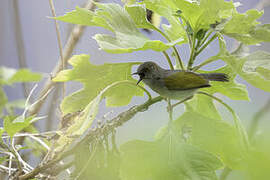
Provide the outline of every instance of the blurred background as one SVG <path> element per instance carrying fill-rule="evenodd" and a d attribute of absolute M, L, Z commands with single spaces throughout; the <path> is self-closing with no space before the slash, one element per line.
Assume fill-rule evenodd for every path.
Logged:
<path fill-rule="evenodd" d="M 18 69 L 24 67 L 28 68 L 35 72 L 42 72 L 44 79 L 38 85 L 37 89 L 34 93 L 34 99 L 37 97 L 47 78 L 50 78 L 50 74 L 53 70 L 59 59 L 59 51 L 54 21 L 48 17 L 52 16 L 48 0 L 0 0 L 0 65 Z M 137 52 L 126 54 L 109 54 L 100 50 L 96 42 L 91 37 L 97 33 L 109 33 L 102 28 L 92 27 L 87 27 L 76 46 L 72 54 L 89 54 L 91 63 L 97 64 L 138 61 L 142 62 L 151 60 L 155 61 L 163 67 L 168 66 L 164 56 L 160 53 L 152 51 Z M 147 112 L 138 114 L 130 121 L 117 130 L 118 144 L 131 139 L 141 139 L 148 140 L 152 139 L 158 129 L 167 123 L 168 119 L 168 115 L 166 111 L 166 103 L 157 103 L 149 108 Z M 248 127 L 250 121 L 257 112 L 270 101 L 270 94 L 254 87 L 253 87 L 240 78 L 237 78 L 238 82 L 245 84 L 249 92 L 251 101 L 233 101 L 225 97 L 222 97 L 238 114 L 244 125 Z M 41 132 L 57 129 L 59 117 L 60 117 L 59 104 L 62 95 L 55 88 L 50 95 L 39 114 L 42 116 L 49 115 L 46 119 L 39 121 L 37 125 Z M 238 0 L 242 5 L 237 8 L 241 13 L 251 8 L 256 8 L 260 10 L 264 10 L 264 14 L 260 21 L 265 24 L 270 22 L 270 0 Z M 116 108 L 106 108 L 104 102 L 102 103 L 98 118 L 99 120 L 110 119 L 133 105 L 142 103 L 147 97 L 135 97 L 129 106 Z M 58 0 L 54 2 L 57 16 L 62 15 L 72 10 L 77 6 L 83 6 L 86 0 Z M 4 87 L 9 100 L 25 99 L 24 86 L 18 84 L 11 87 Z M 74 25 L 59 22 L 61 35 L 61 40 L 64 47 Z M 215 55 L 218 51 L 218 43 L 214 42 L 209 46 L 207 50 L 198 57 L 197 63 L 211 56 Z M 267 112 L 260 123 L 260 128 L 270 129 L 270 113 Z M 73 83 L 67 83 L 67 94 L 83 88 L 81 84 L 75 82 Z M 178 48 L 183 60 L 186 62 L 189 55 L 188 47 L 182 46 Z M 259 45 L 251 47 L 251 51 L 262 49 L 260 50 L 270 51 L 270 44 L 263 43 Z M 152 39 L 163 39 L 159 34 L 154 32 L 150 33 L 144 32 L 144 34 Z M 204 68 L 208 70 L 214 70 L 223 63 L 218 61 Z M 229 44 L 230 51 L 239 46 L 236 42 L 230 39 L 226 39 Z M 185 106 L 180 106 L 175 111 L 174 116 L 176 119 L 183 111 Z M 31 86 L 26 87 L 27 91 L 32 88 L 34 84 L 29 85 Z M 115 1 L 100 1 L 103 2 L 122 2 L 114 0 Z M 164 19 L 161 23 L 167 23 Z"/>

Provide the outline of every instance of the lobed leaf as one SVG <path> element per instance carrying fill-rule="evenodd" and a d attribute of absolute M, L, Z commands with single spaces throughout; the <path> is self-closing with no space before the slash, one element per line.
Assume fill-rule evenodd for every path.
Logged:
<path fill-rule="evenodd" d="M 191 179 L 204 179 L 208 180 L 217 179 L 215 172 L 218 169 L 222 167 L 222 163 L 214 156 L 207 152 L 188 144 L 181 142 L 181 140 L 176 137 L 172 135 L 172 137 L 164 137 L 164 139 L 152 142 L 142 141 L 137 140 L 128 142 L 121 146 L 121 151 L 123 152 L 122 161 L 120 168 L 120 175 L 122 179 L 137 180 L 137 179 L 144 180 L 153 179 L 157 180 L 170 179 L 180 180 Z"/>
<path fill-rule="evenodd" d="M 235 12 L 232 15 L 232 16 L 229 21 L 226 22 L 221 32 L 226 35 L 236 39 L 237 40 L 245 44 L 252 45 L 252 44 L 256 44 L 262 42 L 270 42 L 270 33 L 269 26 L 268 24 L 262 25 L 259 24 L 256 20 L 262 16 L 264 12 L 260 12 L 257 10 L 248 10 L 246 13 L 242 14 Z"/>
<path fill-rule="evenodd" d="M 242 55 L 232 54 L 227 51 L 225 41 L 221 38 L 219 39 L 220 43 L 221 51 L 220 59 L 221 59 L 227 63 L 234 72 L 238 74 L 245 80 L 252 85 L 265 91 L 270 91 L 270 75 L 269 77 L 270 69 L 269 62 L 270 58 L 270 54 L 266 52 L 260 51 L 247 55 L 245 53 L 242 57 Z"/>
<path fill-rule="evenodd" d="M 56 18 L 58 20 L 71 23 L 92 26 L 99 26 L 107 29 L 113 32 L 114 36 L 103 34 L 97 34 L 93 37 L 98 43 L 101 49 L 107 52 L 112 53 L 129 53 L 134 51 L 145 50 L 163 51 L 180 42 L 183 38 L 179 38 L 171 43 L 165 43 L 159 40 L 150 40 L 139 31 L 136 27 L 142 28 L 146 28 L 155 29 L 156 27 L 147 21 L 145 17 L 146 13 L 144 7 L 138 5 L 124 6 L 127 8 L 122 8 L 119 4 L 109 3 L 104 4 L 100 3 L 96 3 L 99 9 L 93 12 L 77 7 L 76 10 Z"/>
<path fill-rule="evenodd" d="M 89 62 L 89 55 L 75 55 L 68 61 L 73 67 L 73 69 L 61 71 L 53 80 L 56 82 L 77 81 L 82 83 L 84 86 L 84 88 L 66 97 L 63 101 L 61 105 L 62 112 L 65 114 L 72 113 L 85 108 L 92 100 L 94 100 L 103 89 L 108 86 L 115 82 L 125 80 L 129 80 L 135 84 L 136 82 L 131 76 L 131 67 L 139 63 L 119 63 L 98 65 L 94 65 Z M 105 96 L 107 106 L 121 106 L 125 105 L 129 103 L 133 96 L 143 96 L 143 91 L 129 84 L 122 84 L 108 91 Z"/>

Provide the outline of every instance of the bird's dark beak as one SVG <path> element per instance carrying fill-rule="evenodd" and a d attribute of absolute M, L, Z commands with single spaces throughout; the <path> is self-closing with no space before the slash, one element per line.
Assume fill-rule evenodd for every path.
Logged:
<path fill-rule="evenodd" d="M 136 84 L 137 86 L 143 79 L 141 77 L 140 78 Z"/>
<path fill-rule="evenodd" d="M 140 73 L 136 72 L 134 73 L 130 74 L 132 75 L 138 75 Z"/>
<path fill-rule="evenodd" d="M 141 76 L 136 84 L 137 85 L 144 79 L 141 78 Z M 133 73 L 130 75 L 139 75 L 139 73 L 137 72 Z"/>

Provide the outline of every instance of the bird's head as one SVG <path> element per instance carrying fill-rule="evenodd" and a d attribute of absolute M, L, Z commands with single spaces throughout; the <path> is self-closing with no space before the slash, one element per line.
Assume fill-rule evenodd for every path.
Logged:
<path fill-rule="evenodd" d="M 141 83 L 139 82 L 145 79 L 151 79 L 159 75 L 159 72 L 162 68 L 155 63 L 150 61 L 149 62 L 145 62 L 142 64 L 137 68 L 137 72 L 136 72 L 131 75 L 139 75 L 140 78 L 139 79 L 137 83 L 137 84 Z"/>

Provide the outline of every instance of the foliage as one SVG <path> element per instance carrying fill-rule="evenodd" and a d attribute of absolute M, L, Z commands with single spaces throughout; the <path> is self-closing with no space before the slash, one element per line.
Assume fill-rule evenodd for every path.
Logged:
<path fill-rule="evenodd" d="M 192 69 L 193 62 L 201 51 L 217 37 L 221 46 L 218 54 L 207 60 L 206 64 L 219 59 L 223 60 L 227 65 L 211 72 L 220 72 L 228 74 L 230 78 L 230 83 L 212 82 L 212 87 L 203 90 L 208 93 L 213 94 L 220 93 L 234 100 L 250 100 L 245 86 L 235 81 L 235 77 L 239 75 L 255 87 L 268 91 L 267 86 L 270 70 L 268 65 L 269 55 L 265 52 L 256 52 L 252 54 L 239 53 L 240 49 L 233 53 L 228 52 L 224 39 L 225 34 L 245 44 L 255 44 L 264 41 L 269 41 L 268 38 L 262 38 L 261 34 L 266 33 L 269 37 L 268 25 L 261 25 L 256 21 L 263 13 L 256 10 L 250 10 L 242 14 L 237 12 L 234 2 L 203 0 L 199 3 L 186 1 L 158 0 L 146 0 L 139 3 L 130 0 L 124 7 L 111 3 L 103 4 L 97 3 L 98 9 L 94 12 L 79 8 L 56 19 L 71 23 L 103 27 L 113 32 L 115 36 L 96 34 L 95 38 L 101 49 L 111 53 L 123 53 L 151 49 L 157 51 L 163 51 L 177 44 L 189 43 L 191 51 L 188 68 Z M 221 116 L 210 98 L 199 94 L 186 104 L 186 112 L 173 123 L 178 133 L 183 134 L 171 142 L 176 155 L 171 161 L 168 157 L 168 140 L 162 139 L 168 132 L 168 128 L 162 129 L 157 136 L 159 140 L 155 142 L 131 141 L 121 147 L 123 154 L 120 175 L 123 179 L 165 179 L 182 179 L 199 177 L 205 179 L 217 179 L 214 172 L 220 165 L 215 166 L 207 172 L 199 173 L 205 165 L 205 171 L 212 166 L 203 163 L 215 161 L 205 158 L 210 158 L 219 157 L 224 165 L 234 169 L 241 169 L 241 163 L 249 153 L 247 145 L 243 138 L 245 133 L 237 117 L 233 114 L 236 120 L 234 125 L 229 124 Z M 103 84 L 94 80 L 108 77 L 107 72 L 95 73 L 100 67 L 93 67 L 90 73 L 85 71 L 82 63 L 74 65 L 74 70 L 67 70 L 62 72 L 55 78 L 60 81 L 76 80 L 75 71 L 80 72 L 77 76 L 86 85 L 83 90 L 91 93 L 100 91 L 99 86 L 105 87 L 114 81 L 122 80 L 110 74 L 110 82 L 102 81 Z M 84 93 L 76 93 L 65 99 L 61 105 L 64 112 L 68 109 L 85 107 L 85 103 L 81 103 L 83 98 L 88 95 Z M 119 86 L 111 95 L 115 96 L 114 101 L 119 103 L 112 105 L 126 105 L 136 93 Z M 164 32 L 146 20 L 146 12 L 145 7 L 167 19 L 170 25 L 163 24 Z M 156 40 L 152 41 L 143 36 L 137 28 L 147 28 L 157 31 L 167 39 L 169 43 L 165 43 Z M 189 126 L 192 130 L 185 142 L 180 138 L 187 134 L 182 130 Z M 91 72 L 93 78 L 86 84 L 83 77 L 89 77 Z M 128 64 L 129 68 L 123 67 L 129 71 L 126 75 L 130 80 L 130 69 L 133 64 Z M 71 60 L 84 58 L 86 55 L 74 56 Z M 127 92 L 128 96 L 117 96 L 118 92 Z M 117 69 L 109 72 L 119 76 Z M 120 65 L 124 67 L 125 63 L 111 65 L 115 67 Z M 197 164 L 192 164 L 194 157 Z M 203 151 L 211 153 L 207 156 Z M 109 94 L 106 101 L 109 102 Z M 210 38 L 212 33 L 216 34 Z M 120 103 L 125 99 L 125 103 Z M 195 169 L 200 166 L 200 170 Z M 96 92 L 90 99 L 95 96 Z"/>
<path fill-rule="evenodd" d="M 3 87 L 7 85 L 11 85 L 15 83 L 24 82 L 35 82 L 40 81 L 41 77 L 42 77 L 41 74 L 32 72 L 30 70 L 26 69 L 21 69 L 17 70 L 12 68 L 5 67 L 1 67 L 0 70 L 0 103 L 1 101 L 0 109 L 0 113 L 4 121 L 3 124 L 3 128 L 1 131 L 5 132 L 11 137 L 12 137 L 18 132 L 28 127 L 34 122 L 40 119 L 39 117 L 32 116 L 26 117 L 25 114 L 26 112 L 29 108 L 28 100 L 21 100 L 11 101 L 9 102 L 6 95 L 3 90 Z M 14 108 L 25 109 L 25 110 L 23 114 L 19 116 L 15 116 L 13 110 Z M 3 110 L 6 110 L 7 114 L 4 115 Z"/>
<path fill-rule="evenodd" d="M 131 77 L 132 68 L 141 62 L 106 63 L 101 65 L 95 65 L 89 62 L 89 55 L 82 54 L 72 56 L 68 62 L 73 68 L 60 71 L 53 79 L 54 82 L 63 82 L 76 81 L 83 84 L 83 88 L 65 97 L 61 103 L 62 121 L 62 127 L 57 131 L 58 137 L 54 137 L 54 145 L 50 155 L 61 153 L 68 149 L 75 150 L 75 169 L 71 177 L 78 179 L 85 179 L 89 177 L 96 179 L 129 179 L 133 180 L 186 179 L 200 179 L 211 180 L 220 178 L 216 170 L 229 168 L 249 179 L 265 179 L 270 175 L 266 167 L 270 163 L 269 152 L 265 149 L 269 148 L 269 143 L 261 142 L 256 137 L 252 142 L 235 111 L 220 99 L 214 96 L 218 94 L 236 100 L 249 101 L 250 97 L 245 85 L 238 82 L 235 77 L 240 76 L 252 86 L 270 92 L 270 54 L 264 51 L 248 52 L 248 45 L 252 45 L 270 41 L 270 35 L 269 24 L 262 25 L 257 21 L 264 13 L 257 10 L 249 10 L 243 14 L 237 11 L 236 4 L 231 1 L 219 0 L 149 0 L 139 1 L 131 0 L 122 6 L 115 3 L 95 3 L 97 8 L 94 12 L 87 9 L 77 7 L 72 11 L 54 19 L 69 23 L 87 26 L 99 26 L 111 32 L 107 34 L 97 34 L 93 37 L 101 49 L 109 53 L 130 53 L 136 51 L 152 50 L 166 54 L 166 50 L 173 49 L 173 55 L 166 58 L 171 68 L 195 71 L 202 73 L 224 73 L 229 76 L 230 82 L 211 82 L 211 87 L 203 89 L 190 100 L 184 103 L 185 111 L 173 121 L 172 116 L 172 109 L 168 108 L 170 120 L 167 126 L 160 128 L 153 141 L 131 140 L 121 145 L 119 150 L 115 139 L 115 128 L 132 118 L 137 112 L 146 110 L 150 105 L 156 103 L 143 86 L 136 86 L 136 80 Z M 99 112 L 99 106 L 104 98 L 108 107 L 128 106 L 134 96 L 143 96 L 145 92 L 149 97 L 148 101 L 143 104 L 144 109 L 136 110 L 137 105 L 117 117 L 114 126 L 107 122 L 103 124 L 93 122 Z M 39 81 L 41 76 L 32 73 L 28 70 L 15 70 L 7 68 L 0 68 L 0 110 L 7 109 L 12 106 L 17 106 L 9 103 L 2 86 L 18 82 Z M 24 112 L 21 116 L 7 115 L 4 119 L 4 124 L 0 134 L 6 132 L 11 138 L 40 118 L 32 116 L 26 117 Z M 220 44 L 217 53 L 197 66 L 194 66 L 194 62 L 210 43 L 217 40 Z M 161 27 L 155 25 L 147 20 L 147 9 L 167 20 Z M 166 41 L 152 40 L 144 35 L 139 29 L 147 29 L 158 32 Z M 188 60 L 183 62 L 176 46 L 185 44 L 190 47 L 190 56 Z M 233 52 L 228 52 L 225 37 L 231 37 L 242 44 Z M 217 60 L 221 60 L 226 64 L 216 70 L 206 71 L 201 67 Z M 214 101 L 219 102 L 232 116 L 231 120 Z M 89 131 L 94 132 L 105 132 L 96 136 L 86 137 Z M 25 112 L 30 108 L 26 101 Z M 80 142 L 77 148 L 76 140 Z M 96 129 L 90 130 L 95 125 Z M 172 63 L 174 57 L 176 62 Z"/>

